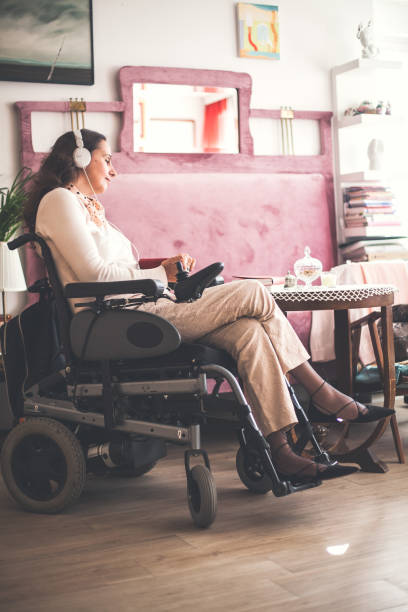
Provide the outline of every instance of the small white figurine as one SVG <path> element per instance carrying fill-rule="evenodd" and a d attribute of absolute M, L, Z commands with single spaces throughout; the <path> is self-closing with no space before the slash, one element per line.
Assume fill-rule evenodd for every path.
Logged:
<path fill-rule="evenodd" d="M 377 56 L 379 52 L 379 48 L 375 45 L 374 38 L 373 25 L 370 19 L 365 27 L 362 26 L 364 25 L 360 22 L 358 26 L 357 37 L 360 41 L 362 45 L 362 58 L 373 58 Z"/>
<path fill-rule="evenodd" d="M 382 140 L 374 138 L 370 141 L 367 152 L 369 159 L 369 170 L 377 171 L 381 170 L 383 165 L 384 145 Z"/>
<path fill-rule="evenodd" d="M 381 100 L 377 103 L 376 110 L 376 114 L 385 114 L 386 112 L 386 107 L 385 103 Z"/>

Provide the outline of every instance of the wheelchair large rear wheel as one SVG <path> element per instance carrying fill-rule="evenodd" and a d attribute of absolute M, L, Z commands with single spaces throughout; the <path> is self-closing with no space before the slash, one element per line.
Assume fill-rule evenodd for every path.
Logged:
<path fill-rule="evenodd" d="M 206 467 L 202 465 L 196 465 L 191 470 L 187 485 L 188 502 L 189 508 L 193 521 L 198 527 L 205 528 L 211 525 L 215 519 L 217 507 L 217 493 L 215 483 L 211 471 Z"/>
<path fill-rule="evenodd" d="M 272 484 L 270 478 L 265 472 L 261 458 L 256 450 L 248 448 L 244 451 L 241 446 L 238 450 L 236 457 L 236 466 L 237 472 L 243 484 L 252 492 L 258 494 L 265 494 L 272 490 Z"/>
<path fill-rule="evenodd" d="M 80 443 L 73 433 L 63 423 L 47 418 L 40 417 L 28 419 L 11 430 L 4 443 L 1 458 L 2 474 L 6 485 L 12 497 L 27 511 L 41 513 L 57 513 L 78 499 L 83 489 L 86 478 L 86 463 Z"/>

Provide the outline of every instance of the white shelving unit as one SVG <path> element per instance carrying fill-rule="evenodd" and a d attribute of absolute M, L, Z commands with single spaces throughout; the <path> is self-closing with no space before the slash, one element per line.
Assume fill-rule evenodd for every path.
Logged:
<path fill-rule="evenodd" d="M 352 116 L 345 116 L 344 111 L 351 106 L 356 106 L 369 96 L 375 104 L 380 98 L 387 102 L 387 97 L 379 93 L 383 77 L 378 77 L 379 73 L 384 75 L 384 71 L 396 75 L 398 71 L 402 69 L 402 62 L 387 60 L 359 58 L 331 69 L 331 80 L 333 107 L 334 183 L 338 243 L 344 243 L 343 201 L 343 187 L 348 184 L 383 181 L 387 181 L 388 177 L 381 173 L 368 170 L 363 166 L 368 166 L 368 158 L 364 158 L 365 163 L 361 163 L 354 169 L 348 168 L 344 171 L 344 165 L 351 160 L 345 158 L 341 140 L 347 133 L 352 144 L 350 149 L 365 155 L 368 143 L 367 138 L 367 133 L 372 130 L 371 138 L 376 137 L 376 132 L 380 129 L 388 130 L 397 124 L 399 118 L 393 114 L 389 115 L 381 114 L 363 114 Z"/>
<path fill-rule="evenodd" d="M 402 65 L 399 61 L 384 60 L 372 58 L 372 59 L 357 58 L 347 63 L 337 66 L 332 69 L 332 75 L 336 76 L 343 73 L 358 69 L 358 70 L 375 71 L 379 69 L 401 69 Z"/>
<path fill-rule="evenodd" d="M 346 116 L 342 119 L 338 119 L 338 127 L 339 129 L 348 127 L 356 125 L 364 125 L 374 127 L 381 125 L 387 125 L 389 126 L 396 123 L 398 120 L 398 118 L 392 115 L 364 114 L 352 116 Z"/>
<path fill-rule="evenodd" d="M 342 174 L 339 177 L 341 185 L 348 183 L 352 183 L 356 182 L 361 183 L 379 181 L 383 180 L 387 180 L 387 177 L 382 173 L 375 171 L 365 170 L 367 171 L 359 171 L 350 173 Z"/>

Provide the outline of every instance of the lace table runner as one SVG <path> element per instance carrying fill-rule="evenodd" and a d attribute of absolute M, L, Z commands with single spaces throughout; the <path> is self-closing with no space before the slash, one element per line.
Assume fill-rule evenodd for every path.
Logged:
<path fill-rule="evenodd" d="M 285 289 L 281 286 L 272 286 L 268 288 L 272 295 L 277 301 L 281 300 L 298 303 L 304 302 L 339 301 L 359 301 L 368 297 L 388 295 L 397 291 L 396 287 L 392 285 L 383 285 L 377 284 L 373 285 L 365 284 L 363 285 L 341 285 L 333 287 L 321 286 L 313 286 L 306 288 L 306 286 L 299 286 Z"/>

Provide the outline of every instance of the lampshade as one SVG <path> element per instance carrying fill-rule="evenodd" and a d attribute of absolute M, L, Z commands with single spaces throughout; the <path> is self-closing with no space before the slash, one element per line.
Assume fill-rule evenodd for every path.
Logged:
<path fill-rule="evenodd" d="M 14 292 L 25 291 L 27 288 L 18 251 L 18 250 L 9 251 L 8 247 L 6 242 L 0 242 L 0 292 Z"/>

